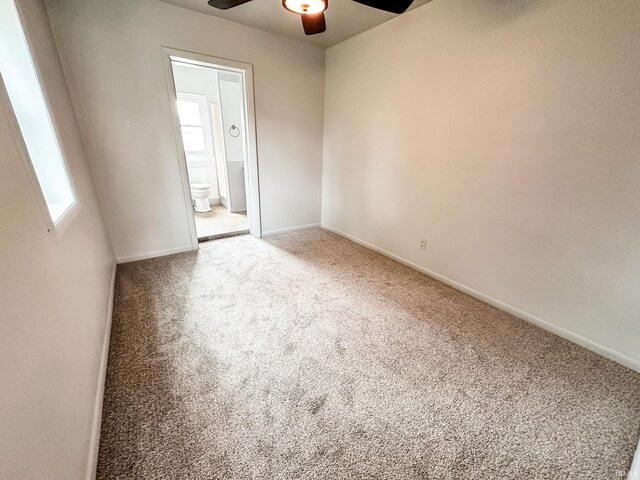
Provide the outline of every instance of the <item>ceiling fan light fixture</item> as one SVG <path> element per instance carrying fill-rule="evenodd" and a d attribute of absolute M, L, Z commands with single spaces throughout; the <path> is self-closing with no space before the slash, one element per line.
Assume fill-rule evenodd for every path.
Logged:
<path fill-rule="evenodd" d="M 328 0 L 283 0 L 283 6 L 288 10 L 294 13 L 303 15 L 308 14 L 310 15 L 322 13 L 327 9 L 328 5 Z"/>
<path fill-rule="evenodd" d="M 329 0 L 282 0 L 282 4 L 285 9 L 300 16 L 305 34 L 310 35 L 320 34 L 326 31 L 326 24 L 325 11 L 327 10 Z M 404 13 L 412 4 L 415 0 L 353 0 L 356 2 L 376 9 L 398 14 Z M 208 4 L 213 7 L 224 10 L 236 7 L 249 2 L 253 0 L 208 0 Z"/>

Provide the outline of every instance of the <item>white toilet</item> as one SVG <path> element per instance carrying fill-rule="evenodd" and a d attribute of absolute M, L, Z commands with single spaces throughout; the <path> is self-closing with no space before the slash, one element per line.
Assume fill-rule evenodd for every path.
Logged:
<path fill-rule="evenodd" d="M 211 212 L 211 208 L 209 202 L 209 198 L 211 191 L 211 185 L 207 183 L 193 183 L 195 184 L 190 184 L 190 188 L 192 197 L 195 202 L 194 211 L 201 213 Z"/>

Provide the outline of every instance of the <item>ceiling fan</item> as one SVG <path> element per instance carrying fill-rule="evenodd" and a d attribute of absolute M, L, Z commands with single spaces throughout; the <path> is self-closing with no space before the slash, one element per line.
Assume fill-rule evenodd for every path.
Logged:
<path fill-rule="evenodd" d="M 284 8 L 301 16 L 304 30 L 306 35 L 312 35 L 324 32 L 326 29 L 326 22 L 324 13 L 328 7 L 328 0 L 281 0 Z M 354 0 L 355 2 L 381 10 L 397 14 L 404 13 L 410 6 L 414 0 Z M 208 4 L 213 7 L 224 10 L 236 7 L 252 0 L 208 0 Z"/>

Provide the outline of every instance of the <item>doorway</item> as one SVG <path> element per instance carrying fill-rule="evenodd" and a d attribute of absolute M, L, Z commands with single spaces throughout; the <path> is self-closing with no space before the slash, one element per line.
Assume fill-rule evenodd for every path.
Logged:
<path fill-rule="evenodd" d="M 250 234 L 257 237 L 261 236 L 257 159 L 253 105 L 252 73 L 251 66 L 203 55 L 167 49 L 163 49 L 166 57 L 167 75 L 183 185 L 191 235 L 194 248 L 201 242 L 237 235 Z"/>

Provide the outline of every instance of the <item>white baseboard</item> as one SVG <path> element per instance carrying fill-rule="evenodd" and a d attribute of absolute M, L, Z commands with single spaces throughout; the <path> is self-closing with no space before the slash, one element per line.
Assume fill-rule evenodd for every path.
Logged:
<path fill-rule="evenodd" d="M 640 441 L 639 442 L 635 454 L 633 461 L 628 474 L 627 480 L 640 480 Z"/>
<path fill-rule="evenodd" d="M 118 264 L 126 263 L 136 261 L 159 257 L 190 251 L 194 250 L 193 246 L 190 244 L 180 247 L 174 248 L 154 251 L 133 255 L 120 257 L 116 257 Z"/>
<path fill-rule="evenodd" d="M 94 403 L 93 423 L 91 433 L 89 448 L 89 454 L 87 462 L 86 475 L 87 480 L 94 480 L 96 475 L 102 415 L 104 392 L 107 365 L 112 323 L 116 273 L 117 265 L 115 262 L 112 269 L 110 291 L 109 290 L 107 316 L 103 336 L 103 342 Z"/>
<path fill-rule="evenodd" d="M 640 361 L 636 360 L 600 344 L 519 309 L 508 304 L 428 269 L 399 256 L 323 223 L 322 228 L 332 232 L 416 270 L 445 284 L 510 314 L 570 341 L 635 371 L 640 373 Z"/>
<path fill-rule="evenodd" d="M 294 232 L 308 229 L 321 227 L 321 224 L 317 223 L 315 224 L 311 224 L 294 227 L 264 232 L 262 232 L 262 237 L 267 237 L 281 234 Z"/>

